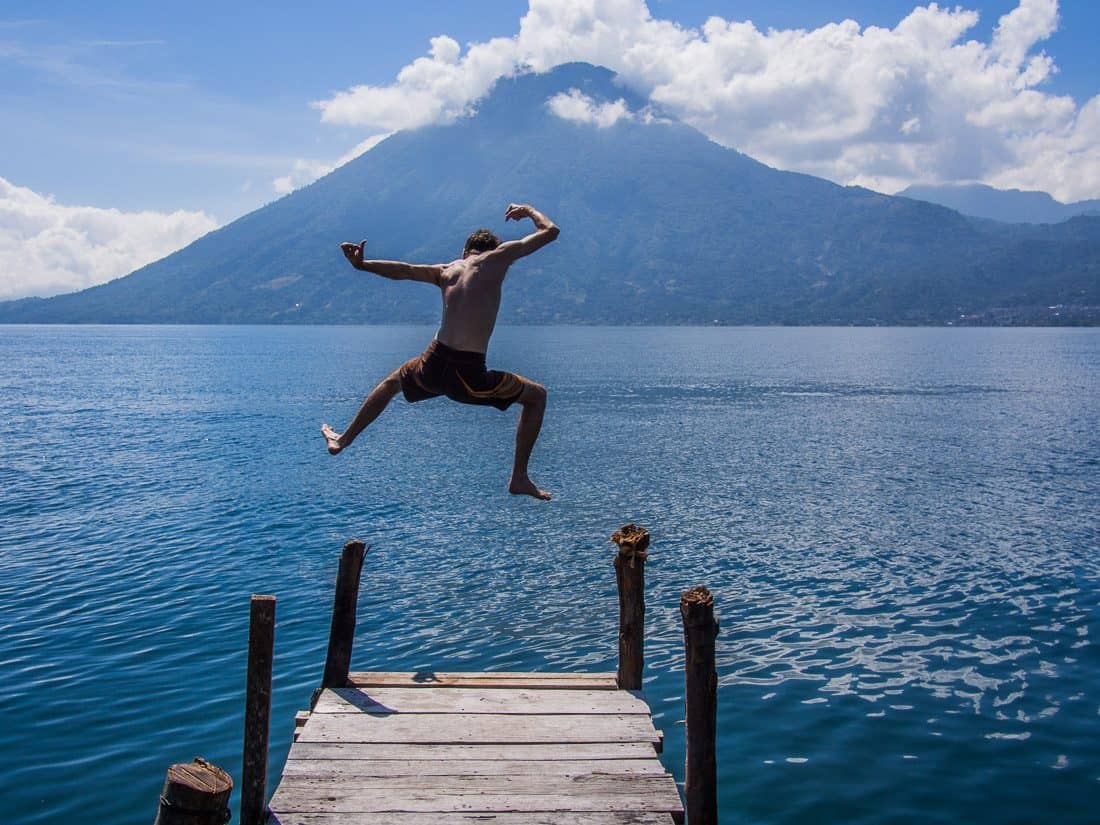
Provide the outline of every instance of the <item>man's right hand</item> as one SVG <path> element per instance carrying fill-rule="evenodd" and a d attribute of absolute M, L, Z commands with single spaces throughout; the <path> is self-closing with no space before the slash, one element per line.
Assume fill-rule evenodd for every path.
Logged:
<path fill-rule="evenodd" d="M 358 244 L 347 242 L 340 243 L 341 249 L 352 266 L 357 269 L 361 269 L 364 258 L 364 249 L 366 241 L 365 239 Z"/>

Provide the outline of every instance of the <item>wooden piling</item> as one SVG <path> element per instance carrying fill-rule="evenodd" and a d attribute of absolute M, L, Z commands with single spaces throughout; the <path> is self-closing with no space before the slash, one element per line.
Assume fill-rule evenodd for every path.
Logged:
<path fill-rule="evenodd" d="M 614 562 L 619 598 L 619 656 L 617 677 L 619 688 L 629 690 L 641 690 L 644 664 L 644 627 L 645 609 L 644 570 L 650 538 L 648 530 L 628 523 L 610 537 L 619 546 Z"/>
<path fill-rule="evenodd" d="M 344 545 L 339 565 L 334 600 L 329 643 L 322 683 L 322 688 L 343 687 L 347 684 L 356 624 L 357 602 L 361 571 L 366 548 L 362 541 L 352 540 Z"/>
<path fill-rule="evenodd" d="M 720 626 L 714 616 L 712 595 L 705 586 L 697 586 L 682 593 L 680 607 L 683 621 L 685 645 L 686 760 L 685 783 L 685 799 L 688 821 L 693 825 L 717 825 L 716 729 L 717 679 L 715 660 L 715 640 Z"/>
<path fill-rule="evenodd" d="M 269 595 L 253 595 L 251 599 L 243 754 L 240 825 L 262 825 L 266 820 L 266 787 L 270 723 L 273 652 L 276 598 Z"/>
<path fill-rule="evenodd" d="M 224 825 L 229 821 L 230 813 L 228 805 L 233 785 L 230 775 L 220 768 L 197 757 L 192 763 L 175 764 L 169 767 L 162 792 L 157 816 L 154 825 Z"/>

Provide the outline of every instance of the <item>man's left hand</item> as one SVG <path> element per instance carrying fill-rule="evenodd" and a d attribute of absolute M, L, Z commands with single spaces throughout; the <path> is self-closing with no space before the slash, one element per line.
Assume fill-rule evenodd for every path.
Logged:
<path fill-rule="evenodd" d="M 530 215 L 530 206 L 523 204 L 518 204 L 512 203 L 507 208 L 505 216 L 505 221 L 512 220 L 518 221 Z"/>

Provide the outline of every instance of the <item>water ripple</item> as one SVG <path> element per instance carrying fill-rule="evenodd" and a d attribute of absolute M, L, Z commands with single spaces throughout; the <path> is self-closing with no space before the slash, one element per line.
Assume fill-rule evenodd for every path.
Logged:
<path fill-rule="evenodd" d="M 666 738 L 665 763 L 683 780 L 682 632 L 677 604 L 680 589 L 705 581 L 718 596 L 719 772 L 724 822 L 1092 822 L 1100 767 L 1100 663 L 1091 635 L 1100 613 L 1097 333 L 1075 330 L 504 329 L 490 360 L 538 378 L 551 388 L 551 408 L 533 466 L 557 495 L 549 507 L 504 495 L 515 417 L 446 404 L 397 405 L 338 460 L 325 455 L 315 427 L 350 416 L 373 381 L 423 344 L 430 331 L 411 327 L 314 329 L 0 327 L 0 702 L 10 740 L 0 757 L 0 804 L 11 822 L 148 822 L 167 764 L 202 754 L 238 775 L 249 592 L 278 594 L 272 769 L 286 756 L 294 711 L 306 705 L 323 663 L 335 562 L 342 542 L 356 534 L 374 545 L 363 572 L 355 668 L 493 670 L 614 669 L 616 607 L 609 532 L 628 519 L 646 524 L 655 537 L 649 566 L 646 691 Z"/>

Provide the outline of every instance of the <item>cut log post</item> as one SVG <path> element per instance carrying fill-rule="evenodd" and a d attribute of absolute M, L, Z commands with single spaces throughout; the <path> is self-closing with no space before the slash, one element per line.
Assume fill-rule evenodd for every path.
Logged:
<path fill-rule="evenodd" d="M 717 693 L 717 678 L 715 660 L 715 641 L 719 628 L 713 609 L 713 597 L 705 586 L 698 586 L 682 593 L 680 607 L 683 621 L 685 645 L 686 761 L 685 782 L 685 797 L 687 817 L 691 825 L 717 825 L 716 728 Z"/>
<path fill-rule="evenodd" d="M 642 676 L 644 665 L 644 627 L 645 609 L 644 570 L 650 538 L 648 530 L 629 523 L 612 535 L 611 540 L 619 546 L 614 562 L 619 598 L 619 654 L 617 678 L 618 686 L 622 689 L 639 691 L 642 687 Z"/>
<path fill-rule="evenodd" d="M 266 820 L 266 791 L 272 686 L 272 672 L 276 597 L 269 595 L 253 595 L 251 599 L 244 735 L 240 820 L 243 825 L 262 825 Z"/>
<path fill-rule="evenodd" d="M 224 825 L 230 820 L 229 800 L 233 786 L 232 779 L 226 771 L 197 757 L 192 763 L 175 764 L 169 767 L 162 792 L 157 816 L 154 825 Z"/>
<path fill-rule="evenodd" d="M 362 565 L 366 549 L 363 541 L 351 540 L 345 544 L 340 559 L 335 592 L 328 650 L 321 688 L 343 687 L 347 684 L 355 632 L 358 595 Z"/>

